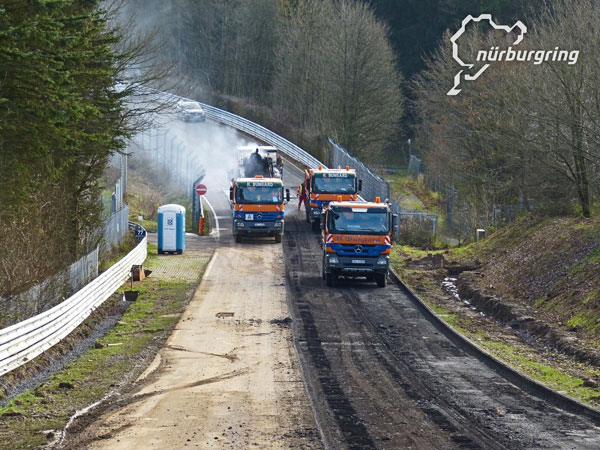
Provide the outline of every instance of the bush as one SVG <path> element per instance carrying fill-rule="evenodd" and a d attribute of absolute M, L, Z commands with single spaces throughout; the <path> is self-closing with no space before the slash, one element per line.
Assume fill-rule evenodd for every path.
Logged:
<path fill-rule="evenodd" d="M 401 244 L 421 247 L 424 246 L 430 246 L 434 244 L 433 223 L 431 219 L 426 216 L 414 216 L 402 218 L 397 239 Z"/>

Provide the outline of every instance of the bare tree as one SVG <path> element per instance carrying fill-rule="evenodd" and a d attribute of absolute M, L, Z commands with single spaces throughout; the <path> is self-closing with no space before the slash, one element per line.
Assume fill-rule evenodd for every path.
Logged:
<path fill-rule="evenodd" d="M 582 56 L 576 64 L 547 60 L 542 64 L 511 62 L 496 63 L 477 81 L 464 86 L 459 96 L 449 97 L 444 93 L 457 68 L 452 59 L 448 41 L 431 57 L 426 72 L 415 81 L 417 108 L 421 119 L 420 134 L 425 158 L 430 171 L 458 190 L 464 202 L 469 205 L 470 214 L 481 226 L 489 222 L 498 206 L 511 204 L 517 209 L 547 211 L 554 213 L 568 212 L 571 205 L 578 204 L 582 214 L 588 218 L 591 212 L 592 195 L 598 178 L 598 98 L 598 45 L 594 30 L 599 18 L 599 8 L 591 1 L 560 0 L 556 2 L 535 21 L 530 22 L 528 37 L 519 47 L 520 51 L 549 52 L 560 49 L 578 50 Z M 476 31 L 462 36 L 461 47 L 473 59 L 479 50 L 489 48 L 497 42 L 492 33 L 483 33 Z"/>
<path fill-rule="evenodd" d="M 326 94 L 324 84 L 324 65 L 328 63 L 325 59 L 323 50 L 328 44 L 332 17 L 334 13 L 332 3 L 328 1 L 312 0 L 299 1 L 295 8 L 291 8 L 284 14 L 280 28 L 278 47 L 276 51 L 275 66 L 275 76 L 273 88 L 273 103 L 276 107 L 290 112 L 292 117 L 299 126 L 309 128 L 318 133 L 322 131 L 322 125 L 323 115 L 319 108 L 322 96 Z"/>
<path fill-rule="evenodd" d="M 395 66 L 394 54 L 388 40 L 386 26 L 376 19 L 369 7 L 360 2 L 345 0 L 339 2 L 306 0 L 300 2 L 290 14 L 284 26 L 277 55 L 277 71 L 274 94 L 277 105 L 294 111 L 299 122 L 321 134 L 330 134 L 356 155 L 367 160 L 374 160 L 379 157 L 392 135 L 396 132 L 403 109 L 403 101 L 400 89 L 401 77 Z"/>

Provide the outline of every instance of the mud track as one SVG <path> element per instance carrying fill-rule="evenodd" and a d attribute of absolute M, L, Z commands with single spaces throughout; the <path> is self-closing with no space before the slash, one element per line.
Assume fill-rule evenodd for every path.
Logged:
<path fill-rule="evenodd" d="M 288 298 L 293 317 L 294 336 L 317 418 L 327 445 L 332 448 L 366 449 L 371 448 L 452 448 L 469 449 L 598 448 L 600 430 L 592 420 L 563 411 L 542 398 L 529 394 L 490 367 L 467 348 L 449 338 L 423 315 L 417 304 L 398 285 L 390 284 L 386 289 L 378 289 L 371 283 L 355 280 L 343 280 L 338 288 L 327 288 L 321 278 L 321 249 L 318 236 L 312 233 L 303 219 L 303 211 L 299 214 L 286 214 L 286 230 L 284 244 Z"/>

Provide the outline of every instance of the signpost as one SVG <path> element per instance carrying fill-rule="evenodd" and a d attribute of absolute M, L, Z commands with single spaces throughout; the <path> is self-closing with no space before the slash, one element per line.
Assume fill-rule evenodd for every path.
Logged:
<path fill-rule="evenodd" d="M 196 193 L 201 196 L 206 194 L 207 190 L 207 188 L 206 186 L 202 184 L 198 184 L 197 186 L 196 184 L 195 191 Z"/>
<path fill-rule="evenodd" d="M 204 235 L 205 229 L 205 220 L 202 213 L 202 208 L 199 210 L 201 211 L 201 215 L 199 218 L 198 228 L 199 232 L 200 235 Z M 207 192 L 207 188 L 205 185 L 201 184 L 197 184 L 195 187 L 195 192 L 200 196 L 204 196 Z"/>

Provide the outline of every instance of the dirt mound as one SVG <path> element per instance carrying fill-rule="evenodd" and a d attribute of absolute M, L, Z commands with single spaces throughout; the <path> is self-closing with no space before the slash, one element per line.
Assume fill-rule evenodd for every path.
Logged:
<path fill-rule="evenodd" d="M 445 268 L 447 262 L 443 255 L 444 254 L 429 254 L 425 257 L 420 259 L 408 261 L 407 266 L 408 268 L 420 270 L 432 270 L 441 269 Z"/>
<path fill-rule="evenodd" d="M 535 339 L 544 347 L 549 347 L 573 358 L 578 361 L 600 367 L 600 353 L 586 347 L 585 343 L 577 339 L 576 334 L 555 327 L 535 317 L 536 311 L 512 301 L 500 298 L 495 295 L 491 295 L 478 287 L 481 277 L 471 272 L 465 272 L 460 275 L 457 281 L 458 293 L 462 299 L 468 300 L 473 307 L 490 317 L 522 333 L 526 333 Z"/>
<path fill-rule="evenodd" d="M 469 271 L 474 271 L 479 269 L 480 265 L 479 261 L 471 262 L 459 262 L 446 260 L 443 254 L 440 253 L 436 254 L 428 254 L 426 257 L 415 260 L 407 259 L 407 268 L 418 270 L 433 270 L 442 269 L 447 272 L 449 276 L 455 276 L 462 272 Z"/>

